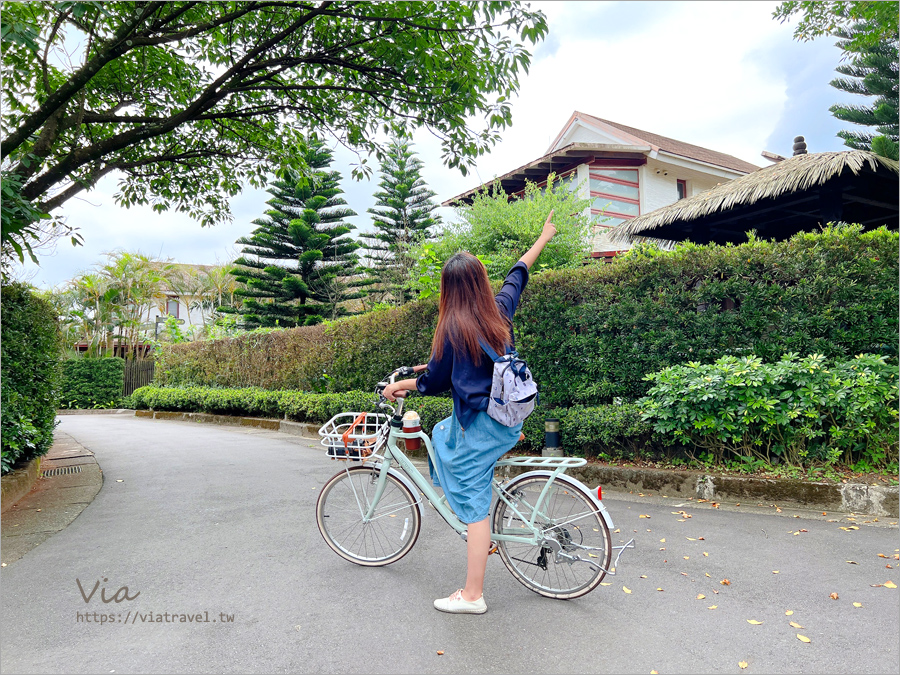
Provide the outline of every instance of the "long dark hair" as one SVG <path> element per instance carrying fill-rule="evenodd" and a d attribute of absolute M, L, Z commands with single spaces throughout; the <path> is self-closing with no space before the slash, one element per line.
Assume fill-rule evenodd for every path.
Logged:
<path fill-rule="evenodd" d="M 476 257 L 467 252 L 459 252 L 450 257 L 444 265 L 441 276 L 440 291 L 439 317 L 431 349 L 437 358 L 442 358 L 444 344 L 448 339 L 454 350 L 467 354 L 476 365 L 480 365 L 483 352 L 478 340 L 486 342 L 499 354 L 503 354 L 510 343 L 510 325 L 508 319 L 501 314 L 495 302 L 486 269 Z"/>

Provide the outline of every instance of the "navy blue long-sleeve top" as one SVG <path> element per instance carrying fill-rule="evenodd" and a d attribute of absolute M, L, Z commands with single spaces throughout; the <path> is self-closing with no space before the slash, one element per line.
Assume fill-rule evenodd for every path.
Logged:
<path fill-rule="evenodd" d="M 493 375 L 493 362 L 484 354 L 479 365 L 475 364 L 465 352 L 457 354 L 448 338 L 445 342 L 441 360 L 431 357 L 426 370 L 417 377 L 417 390 L 424 395 L 432 395 L 451 390 L 455 413 L 463 429 L 470 427 L 479 411 L 487 410 Z M 527 283 L 529 276 L 528 267 L 520 260 L 510 270 L 500 291 L 495 298 L 499 311 L 510 320 L 510 336 L 513 341 L 512 322 L 521 294 Z"/>

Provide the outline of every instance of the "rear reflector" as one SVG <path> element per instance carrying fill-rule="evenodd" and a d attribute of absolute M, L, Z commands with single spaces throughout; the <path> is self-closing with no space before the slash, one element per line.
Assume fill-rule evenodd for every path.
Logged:
<path fill-rule="evenodd" d="M 598 485 L 597 492 L 597 496 L 598 500 L 602 500 L 602 487 Z"/>

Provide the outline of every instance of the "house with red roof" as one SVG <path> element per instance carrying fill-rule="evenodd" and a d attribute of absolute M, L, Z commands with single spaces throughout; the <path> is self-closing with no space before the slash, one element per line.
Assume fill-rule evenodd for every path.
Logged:
<path fill-rule="evenodd" d="M 733 156 L 576 111 L 571 116 L 543 156 L 496 179 L 507 194 L 514 195 L 524 190 L 526 181 L 545 184 L 550 173 L 592 199 L 591 213 L 595 222 L 592 249 L 594 257 L 608 257 L 628 247 L 620 241 L 612 241 L 609 236 L 614 228 L 632 219 L 753 172 L 760 168 Z M 469 202 L 478 190 L 487 186 L 479 186 L 443 202 L 444 207 Z"/>

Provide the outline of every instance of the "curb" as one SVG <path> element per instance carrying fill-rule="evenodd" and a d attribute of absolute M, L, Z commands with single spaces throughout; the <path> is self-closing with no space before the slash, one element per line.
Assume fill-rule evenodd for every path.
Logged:
<path fill-rule="evenodd" d="M 39 472 L 30 490 L 4 513 L 0 525 L 0 558 L 4 566 L 14 562 L 55 534 L 69 526 L 95 498 L 103 484 L 103 475 L 94 455 L 86 448 L 69 435 L 56 430 L 51 448 L 41 459 Z"/>
<path fill-rule="evenodd" d="M 0 513 L 5 512 L 31 491 L 40 474 L 41 457 L 38 457 L 30 461 L 26 466 L 11 472 L 0 479 Z"/>
<path fill-rule="evenodd" d="M 588 485 L 602 485 L 604 489 L 623 491 L 656 493 L 715 501 L 731 501 L 786 505 L 791 504 L 810 509 L 823 510 L 837 510 L 870 515 L 896 517 L 900 516 L 900 488 L 859 483 L 834 484 L 784 479 L 768 479 L 712 474 L 702 472 L 621 467 L 598 464 L 589 464 L 582 467 L 569 469 L 566 473 Z M 122 410 L 122 414 L 133 412 L 136 417 L 254 427 L 279 431 L 317 441 L 319 424 L 300 423 L 283 420 L 197 413 L 156 411 L 148 410 L 128 411 Z M 406 453 L 412 458 L 426 459 L 426 450 Z M 509 476 L 521 472 L 510 466 Z"/>
<path fill-rule="evenodd" d="M 84 415 L 89 414 L 93 415 L 104 414 L 132 414 L 136 411 L 129 409 L 61 409 L 56 412 L 57 416 L 68 415 Z"/>

